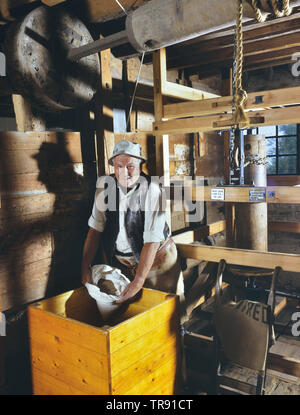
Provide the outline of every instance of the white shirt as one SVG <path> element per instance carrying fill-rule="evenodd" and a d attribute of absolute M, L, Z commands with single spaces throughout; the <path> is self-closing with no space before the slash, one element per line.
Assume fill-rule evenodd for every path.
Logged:
<path fill-rule="evenodd" d="M 150 185 L 145 187 L 145 219 L 143 237 L 144 243 L 157 242 L 163 242 L 165 239 L 163 231 L 165 226 L 165 212 L 163 208 L 163 204 L 164 202 L 162 192 L 158 184 L 152 181 Z M 125 215 L 129 207 L 133 208 L 132 203 L 136 186 L 131 190 L 127 192 L 119 186 L 119 233 L 116 242 L 116 247 L 120 252 L 127 253 L 132 251 L 129 242 L 125 226 Z M 88 225 L 92 228 L 100 232 L 103 232 L 106 224 L 106 216 L 105 211 L 107 206 L 104 201 L 103 193 L 103 180 L 105 175 L 97 180 L 95 198 L 91 216 L 89 217 Z"/>

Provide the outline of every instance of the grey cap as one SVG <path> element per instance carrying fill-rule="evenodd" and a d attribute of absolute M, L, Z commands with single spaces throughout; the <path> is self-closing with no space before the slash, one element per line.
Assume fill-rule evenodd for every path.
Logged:
<path fill-rule="evenodd" d="M 138 143 L 134 143 L 126 140 L 122 140 L 116 144 L 115 145 L 112 156 L 108 161 L 110 165 L 113 165 L 113 158 L 119 155 L 124 154 L 137 158 L 144 162 L 147 160 L 141 156 L 141 147 Z"/>

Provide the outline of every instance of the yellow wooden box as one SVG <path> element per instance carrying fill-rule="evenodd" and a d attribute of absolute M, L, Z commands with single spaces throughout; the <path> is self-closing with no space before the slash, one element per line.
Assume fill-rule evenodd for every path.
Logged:
<path fill-rule="evenodd" d="M 28 314 L 33 390 L 33 394 L 52 395 L 89 394 L 108 395 L 153 395 L 176 394 L 180 386 L 180 358 L 179 305 L 177 296 L 150 289 L 143 288 L 141 298 L 130 304 L 108 325 L 103 325 L 95 301 L 89 296 L 85 287 L 77 289 L 33 304 L 28 307 Z"/>

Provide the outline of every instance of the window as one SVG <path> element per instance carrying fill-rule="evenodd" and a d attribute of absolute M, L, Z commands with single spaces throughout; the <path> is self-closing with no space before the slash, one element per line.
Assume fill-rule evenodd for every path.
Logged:
<path fill-rule="evenodd" d="M 299 133 L 299 126 L 296 124 L 288 124 L 286 125 L 270 126 L 258 127 L 253 129 L 253 133 L 265 135 L 266 139 L 266 150 L 268 162 L 267 169 L 267 175 L 295 175 L 299 174 Z"/>

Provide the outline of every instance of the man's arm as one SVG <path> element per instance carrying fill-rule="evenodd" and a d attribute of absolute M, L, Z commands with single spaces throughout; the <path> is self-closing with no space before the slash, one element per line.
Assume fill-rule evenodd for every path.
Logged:
<path fill-rule="evenodd" d="M 99 246 L 100 240 L 100 232 L 92 228 L 90 228 L 87 235 L 84 245 L 83 251 L 82 266 L 82 284 L 85 284 L 87 282 L 91 283 L 92 281 L 92 275 L 90 266 L 95 256 Z"/>
<path fill-rule="evenodd" d="M 134 280 L 130 283 L 122 293 L 120 299 L 115 303 L 121 303 L 135 296 L 140 290 L 143 286 L 147 276 L 152 266 L 158 249 L 160 245 L 160 242 L 153 242 L 149 243 L 145 243 L 142 249 L 139 262 Z"/>

